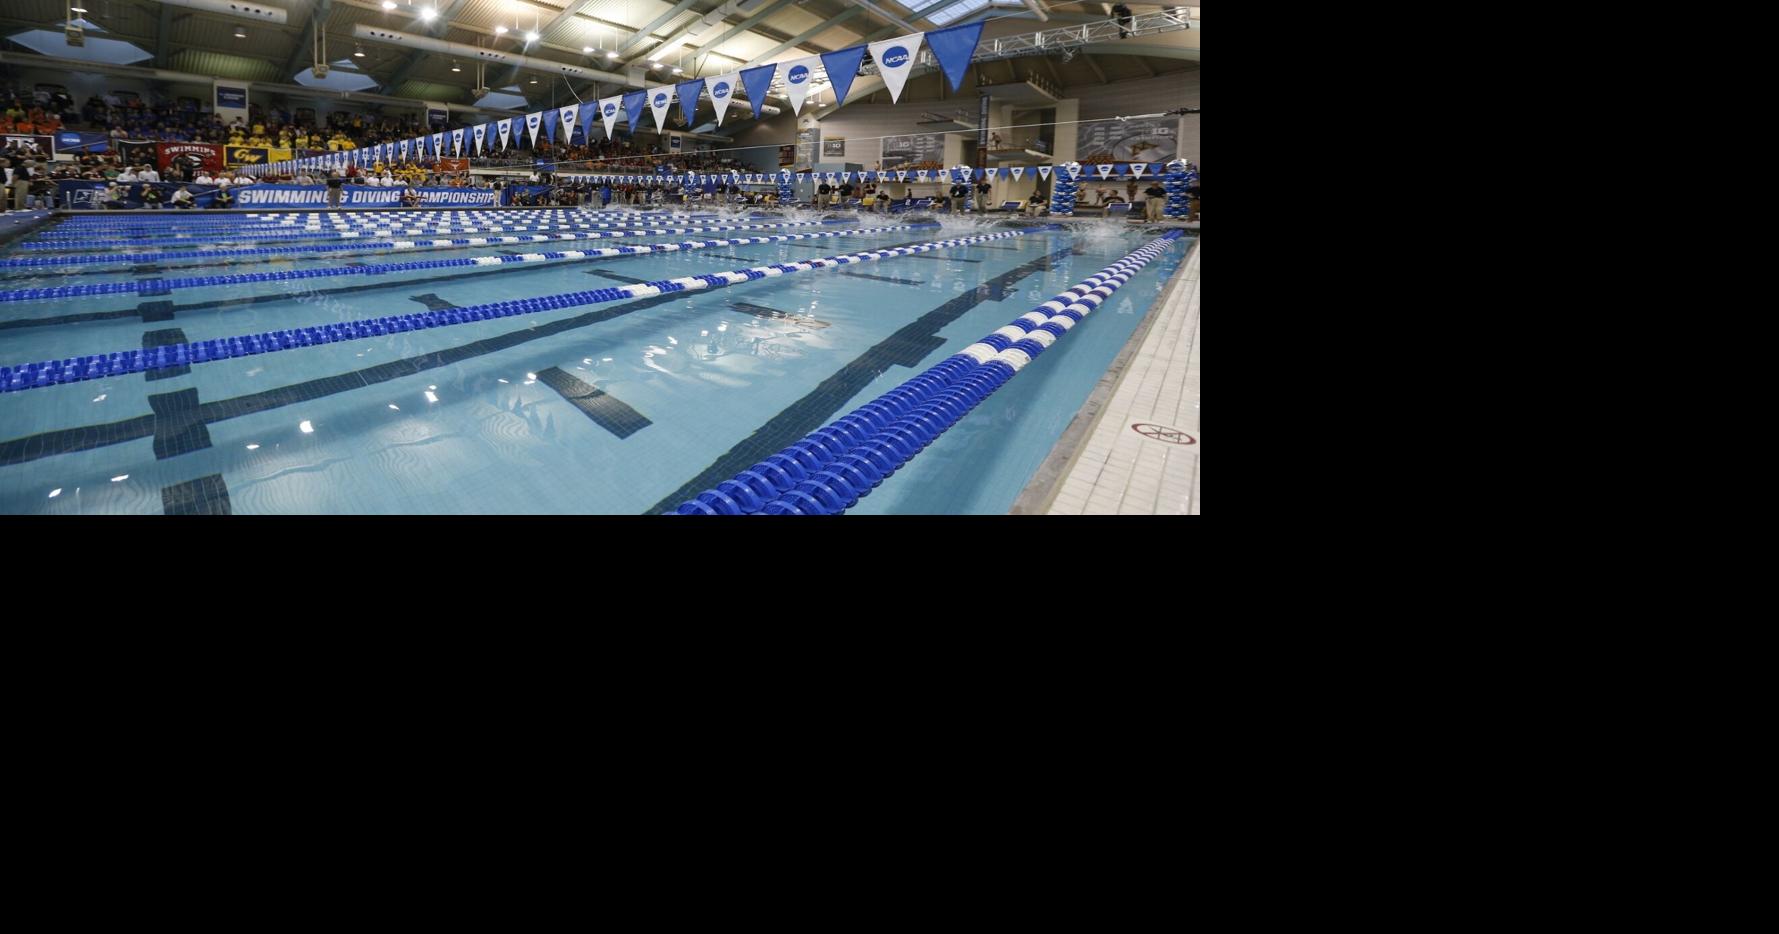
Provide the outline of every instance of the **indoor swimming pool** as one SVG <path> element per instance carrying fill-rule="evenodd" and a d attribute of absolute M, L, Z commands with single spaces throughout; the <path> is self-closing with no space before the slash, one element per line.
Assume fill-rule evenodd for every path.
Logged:
<path fill-rule="evenodd" d="M 611 208 L 232 213 L 166 211 L 61 215 L 0 250 L 0 514 L 673 514 L 764 461 L 985 339 L 995 353 L 1026 339 L 1010 322 L 1040 341 L 1017 376 L 981 399 L 844 511 L 853 514 L 1005 514 L 1137 327 L 1192 244 L 1124 223 L 1058 225 L 973 218 L 715 209 L 639 211 Z M 1062 293 L 1107 283 L 1079 304 Z"/>

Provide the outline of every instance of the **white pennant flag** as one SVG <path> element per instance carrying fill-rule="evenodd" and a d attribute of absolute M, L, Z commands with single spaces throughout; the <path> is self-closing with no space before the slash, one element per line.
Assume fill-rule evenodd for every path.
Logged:
<path fill-rule="evenodd" d="M 618 115 L 621 111 L 622 95 L 600 100 L 599 105 L 599 110 L 608 139 L 613 137 L 613 128 Z M 632 127 L 632 131 L 638 128 Z"/>
<path fill-rule="evenodd" d="M 779 63 L 777 75 L 784 82 L 794 113 L 798 113 L 813 82 L 815 75 L 814 69 L 820 61 L 819 56 L 811 56 L 806 58 Z"/>
<path fill-rule="evenodd" d="M 1012 178 L 1016 181 L 1021 180 L 1023 173 L 1025 167 L 1022 166 L 1011 167 L 1011 172 Z"/>
<path fill-rule="evenodd" d="M 453 143 L 454 155 L 461 156 L 464 150 L 464 130 L 460 128 L 455 130 L 451 134 Z"/>
<path fill-rule="evenodd" d="M 1078 179 L 1081 172 L 1082 168 L 1078 163 L 1072 163 L 1066 166 L 1067 173 L 1071 179 Z"/>
<path fill-rule="evenodd" d="M 446 135 L 443 131 L 433 135 L 433 149 L 435 157 L 442 157 L 445 149 L 444 144 Z"/>
<path fill-rule="evenodd" d="M 663 86 L 656 88 L 651 88 L 647 91 L 649 105 L 654 115 L 658 130 L 664 131 L 667 114 L 672 102 L 674 90 L 673 86 Z"/>
<path fill-rule="evenodd" d="M 708 84 L 715 111 L 717 125 L 721 126 L 726 109 L 733 97 L 735 89 L 740 86 L 740 80 L 739 71 L 709 79 Z"/>
<path fill-rule="evenodd" d="M 1051 166 L 1038 166 L 1037 170 L 1041 179 L 1049 179 L 1051 172 Z"/>
<path fill-rule="evenodd" d="M 906 182 L 907 173 L 906 170 L 897 170 L 895 174 L 898 182 Z"/>
<path fill-rule="evenodd" d="M 1108 178 L 1113 170 L 1113 166 L 1110 164 L 1100 164 L 1097 168 L 1098 173 L 1102 179 Z"/>
<path fill-rule="evenodd" d="M 399 157 L 405 161 L 407 154 L 409 141 L 404 139 L 398 143 L 398 149 Z"/>
<path fill-rule="evenodd" d="M 473 127 L 474 148 L 476 155 L 481 155 L 488 126 L 486 123 Z"/>
<path fill-rule="evenodd" d="M 1142 163 L 1131 163 L 1130 167 L 1133 177 L 1138 178 L 1142 177 L 1147 166 Z"/>
<path fill-rule="evenodd" d="M 928 170 L 917 170 L 917 176 L 918 180 L 924 182 L 928 179 Z"/>
<path fill-rule="evenodd" d="M 527 115 L 526 120 L 526 126 L 529 132 L 529 139 L 533 148 L 535 148 L 537 137 L 541 126 L 542 112 Z"/>
<path fill-rule="evenodd" d="M 808 182 L 808 173 L 798 173 L 797 178 L 799 182 Z"/>
<path fill-rule="evenodd" d="M 924 34 L 917 33 L 911 35 L 869 43 L 868 48 L 873 60 L 877 63 L 880 76 L 891 94 L 893 104 L 899 101 L 899 96 L 918 55 Z"/>
<path fill-rule="evenodd" d="M 568 145 L 572 140 L 573 131 L 579 108 L 579 104 L 558 108 L 558 122 L 562 145 Z"/>
<path fill-rule="evenodd" d="M 846 171 L 842 173 L 842 182 L 850 182 L 852 173 L 850 171 Z"/>
<path fill-rule="evenodd" d="M 507 148 L 509 139 L 511 135 L 512 123 L 512 119 L 508 118 L 497 122 L 496 125 L 500 142 L 500 147 L 503 151 Z"/>

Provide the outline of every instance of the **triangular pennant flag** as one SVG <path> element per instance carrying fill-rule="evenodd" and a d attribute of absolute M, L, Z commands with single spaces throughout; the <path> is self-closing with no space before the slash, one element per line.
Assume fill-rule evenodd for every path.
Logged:
<path fill-rule="evenodd" d="M 830 83 L 836 95 L 836 105 L 843 103 L 856 76 L 865 51 L 864 45 L 825 53 L 820 56 Z"/>
<path fill-rule="evenodd" d="M 868 47 L 874 60 L 877 64 L 879 74 L 891 94 L 892 103 L 897 102 L 909 74 L 916 61 L 923 37 L 921 33 L 869 43 Z"/>
<path fill-rule="evenodd" d="M 542 113 L 533 113 L 527 115 L 525 119 L 525 125 L 528 132 L 530 145 L 535 148 L 538 133 L 541 126 Z"/>
<path fill-rule="evenodd" d="M 808 173 L 804 173 L 797 173 L 797 180 L 800 182 L 808 182 Z"/>
<path fill-rule="evenodd" d="M 1021 180 L 1023 174 L 1024 168 L 1023 166 L 1019 166 L 1010 168 L 1011 176 L 1015 181 Z"/>
<path fill-rule="evenodd" d="M 1078 179 L 1081 172 L 1082 168 L 1078 163 L 1071 163 L 1065 166 L 1066 171 L 1071 179 Z"/>
<path fill-rule="evenodd" d="M 648 104 L 654 116 L 658 131 L 664 131 L 667 120 L 667 114 L 671 105 L 673 89 L 670 85 L 646 89 Z"/>
<path fill-rule="evenodd" d="M 444 143 L 446 135 L 443 131 L 433 135 L 433 149 L 435 157 L 442 157 L 444 154 Z"/>
<path fill-rule="evenodd" d="M 1114 166 L 1108 164 L 1101 164 L 1096 167 L 1097 172 L 1102 179 L 1108 178 L 1111 174 Z"/>
<path fill-rule="evenodd" d="M 928 170 L 917 170 L 917 176 L 918 180 L 923 182 L 928 180 Z"/>
<path fill-rule="evenodd" d="M 1134 177 L 1141 178 L 1148 166 L 1142 163 L 1132 163 L 1130 167 Z"/>
<path fill-rule="evenodd" d="M 811 86 L 815 75 L 814 68 L 820 59 L 817 55 L 804 58 L 778 63 L 779 74 L 785 83 L 787 93 L 794 113 L 800 113 L 800 109 Z"/>
<path fill-rule="evenodd" d="M 1049 179 L 1051 172 L 1051 166 L 1038 166 L 1037 170 L 1041 179 Z"/>
<path fill-rule="evenodd" d="M 633 134 L 641 129 L 641 118 L 647 106 L 650 95 L 649 91 L 639 90 L 622 94 L 622 104 L 627 120 L 628 129 Z"/>
<path fill-rule="evenodd" d="M 904 182 L 906 181 L 907 174 L 906 170 L 897 170 L 895 174 L 897 181 Z"/>
<path fill-rule="evenodd" d="M 608 138 L 613 137 L 613 129 L 618 114 L 623 104 L 623 94 L 598 101 L 596 107 Z M 590 132 L 591 123 L 587 125 L 587 131 Z"/>
<path fill-rule="evenodd" d="M 453 144 L 454 154 L 458 156 L 462 155 L 464 148 L 464 129 L 460 128 L 455 130 L 451 133 Z"/>
<path fill-rule="evenodd" d="M 474 127 L 473 132 L 475 155 L 482 155 L 486 133 L 489 128 L 489 124 L 482 124 Z"/>
<path fill-rule="evenodd" d="M 965 25 L 924 33 L 924 40 L 933 53 L 950 84 L 952 91 L 957 92 L 980 39 L 984 23 L 978 22 Z"/>
<path fill-rule="evenodd" d="M 761 107 L 765 104 L 772 77 L 779 66 L 769 64 L 744 70 L 740 73 L 754 117 L 758 119 L 761 114 Z"/>
<path fill-rule="evenodd" d="M 506 118 L 496 123 L 501 150 L 507 150 L 512 133 L 512 118 Z"/>
<path fill-rule="evenodd" d="M 542 112 L 542 125 L 544 134 L 551 143 L 555 143 L 555 130 L 560 114 L 555 108 Z M 569 108 L 571 119 L 572 117 L 572 108 Z M 565 126 L 565 136 L 567 131 Z"/>
<path fill-rule="evenodd" d="M 705 80 L 701 78 L 679 83 L 676 87 L 677 95 L 681 110 L 682 119 L 688 127 L 692 127 L 699 97 L 705 85 Z"/>
<path fill-rule="evenodd" d="M 841 173 L 841 178 L 843 182 L 851 182 L 851 171 L 845 171 Z"/>
<path fill-rule="evenodd" d="M 740 73 L 736 72 L 710 79 L 710 92 L 715 112 L 717 125 L 720 127 L 727 108 L 733 98 L 740 81 Z"/>
<path fill-rule="evenodd" d="M 404 139 L 399 142 L 398 149 L 399 157 L 405 161 L 407 156 L 409 141 Z"/>

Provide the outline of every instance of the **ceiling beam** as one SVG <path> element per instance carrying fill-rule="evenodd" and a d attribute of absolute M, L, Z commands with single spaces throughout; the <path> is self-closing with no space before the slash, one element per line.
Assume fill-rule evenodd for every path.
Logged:
<path fill-rule="evenodd" d="M 846 21 L 864 11 L 863 7 L 854 6 L 842 13 L 823 22 L 799 35 L 789 39 L 743 66 L 750 67 L 764 63 L 786 50 L 801 45 L 812 37 Z"/>
<path fill-rule="evenodd" d="M 160 10 L 159 25 L 157 35 L 155 62 L 158 67 L 166 67 L 171 55 L 169 38 L 173 21 L 174 6 L 162 5 Z"/>
<path fill-rule="evenodd" d="M 600 0 L 578 0 L 562 10 L 538 30 L 539 35 L 538 46 L 549 41 L 554 33 L 562 24 L 571 20 L 584 9 L 591 7 Z M 516 78 L 520 70 L 518 66 L 512 66 L 504 76 L 496 80 L 494 86 L 504 86 Z"/>
<path fill-rule="evenodd" d="M 381 84 L 380 88 L 383 93 L 391 93 L 396 86 L 406 81 L 423 61 L 428 53 L 423 50 L 414 50 L 397 69 L 389 80 Z M 430 34 L 437 38 L 442 38 L 448 33 L 450 19 L 467 4 L 469 0 L 452 0 L 448 7 L 439 11 L 440 15 L 430 24 L 421 24 L 422 34 Z M 321 0 L 325 4 L 330 0 Z"/>
<path fill-rule="evenodd" d="M 652 36 L 653 31 L 668 22 L 674 19 L 691 7 L 696 0 L 681 0 L 675 6 L 640 29 L 623 45 L 617 49 L 621 56 L 628 55 L 631 50 L 636 48 Z"/>
<path fill-rule="evenodd" d="M 724 43 L 761 22 L 769 15 L 790 4 L 794 0 L 775 0 L 724 33 L 714 40 L 699 47 L 699 51 L 712 53 Z"/>

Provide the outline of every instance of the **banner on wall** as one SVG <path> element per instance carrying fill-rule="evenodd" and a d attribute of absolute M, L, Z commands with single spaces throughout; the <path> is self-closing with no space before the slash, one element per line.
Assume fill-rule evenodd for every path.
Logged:
<path fill-rule="evenodd" d="M 226 124 L 238 116 L 244 120 L 249 118 L 249 107 L 248 84 L 240 82 L 227 82 L 218 80 L 213 82 L 213 102 L 215 114 Z"/>
<path fill-rule="evenodd" d="M 224 147 L 224 165 L 230 167 L 249 165 L 264 165 L 291 160 L 292 155 L 290 149 L 278 149 L 259 147 L 229 145 Z"/>
<path fill-rule="evenodd" d="M 16 150 L 29 148 L 24 144 L 29 143 L 35 146 L 40 154 L 46 157 L 54 156 L 55 150 L 55 137 L 47 135 L 25 134 L 7 134 L 0 137 L 0 147 Z"/>
<path fill-rule="evenodd" d="M 447 105 L 441 102 L 426 101 L 426 109 L 427 126 L 443 128 L 448 121 L 449 111 Z"/>
<path fill-rule="evenodd" d="M 1165 119 L 1133 119 L 1112 123 L 1081 124 L 1077 129 L 1077 159 L 1084 160 L 1101 157 L 1118 162 L 1166 162 L 1175 158 L 1178 151 L 1178 118 Z"/>
<path fill-rule="evenodd" d="M 160 143 L 156 145 L 155 164 L 162 170 L 170 169 L 176 164 L 186 164 L 196 159 L 204 170 L 213 172 L 224 167 L 224 155 L 223 146 L 212 144 L 182 143 Z"/>
<path fill-rule="evenodd" d="M 441 158 L 437 164 L 437 171 L 446 173 L 455 172 L 467 172 L 471 166 L 468 158 Z"/>
<path fill-rule="evenodd" d="M 327 186 L 271 185 L 251 185 L 231 190 L 239 207 L 317 205 L 326 203 Z M 454 205 L 495 205 L 497 192 L 491 189 L 449 188 L 416 188 L 423 204 Z M 353 206 L 399 204 L 403 189 L 399 187 L 378 187 L 351 185 L 344 188 L 344 204 Z"/>

